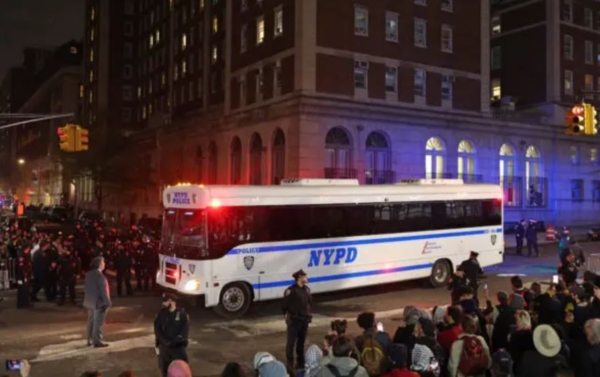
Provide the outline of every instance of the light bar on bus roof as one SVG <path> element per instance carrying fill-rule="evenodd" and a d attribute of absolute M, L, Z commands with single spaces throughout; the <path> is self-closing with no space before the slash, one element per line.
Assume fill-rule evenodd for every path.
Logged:
<path fill-rule="evenodd" d="M 422 185 L 461 185 L 465 182 L 461 179 L 404 179 L 399 182 L 399 184 Z"/>
<path fill-rule="evenodd" d="M 280 185 L 283 186 L 358 186 L 360 182 L 356 179 L 302 179 L 295 178 L 291 179 L 282 179 Z"/>

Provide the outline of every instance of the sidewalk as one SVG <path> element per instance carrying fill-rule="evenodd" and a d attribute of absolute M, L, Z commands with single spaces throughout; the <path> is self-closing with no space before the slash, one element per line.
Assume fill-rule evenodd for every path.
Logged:
<path fill-rule="evenodd" d="M 574 227 L 570 228 L 570 235 L 579 241 L 587 241 L 587 232 L 593 227 L 591 226 L 588 227 Z M 516 247 L 516 243 L 515 234 L 505 234 L 504 236 L 505 248 L 512 248 Z M 546 233 L 537 233 L 538 245 L 547 244 L 558 243 L 558 240 L 552 241 L 546 240 Z"/>

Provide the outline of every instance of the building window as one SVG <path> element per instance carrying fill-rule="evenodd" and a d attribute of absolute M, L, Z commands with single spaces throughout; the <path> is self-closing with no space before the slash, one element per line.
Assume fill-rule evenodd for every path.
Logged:
<path fill-rule="evenodd" d="M 273 137 L 272 154 L 271 180 L 271 184 L 279 184 L 285 176 L 286 145 L 285 136 L 281 129 L 277 128 Z"/>
<path fill-rule="evenodd" d="M 543 181 L 541 178 L 542 174 L 541 163 L 541 155 L 538 149 L 534 146 L 529 146 L 526 150 L 525 169 L 525 181 L 529 194 L 529 201 L 530 205 L 537 203 L 540 200 L 536 198 L 543 193 Z M 543 197 L 541 201 L 543 203 Z"/>
<path fill-rule="evenodd" d="M 124 35 L 127 36 L 132 36 L 133 34 L 133 23 L 128 21 L 124 23 Z"/>
<path fill-rule="evenodd" d="M 572 36 L 568 35 L 564 35 L 564 41 L 563 39 L 564 47 L 564 56 L 566 59 L 573 60 L 573 52 L 574 48 L 573 44 L 573 40 Z"/>
<path fill-rule="evenodd" d="M 576 146 L 571 146 L 570 149 L 570 160 L 572 165 L 579 165 L 580 163 L 580 152 L 578 147 Z"/>
<path fill-rule="evenodd" d="M 89 73 L 89 82 L 92 83 L 93 83 L 94 79 L 94 71 L 92 68 Z"/>
<path fill-rule="evenodd" d="M 264 70 L 260 69 L 257 74 L 256 77 L 256 90 L 257 98 L 261 99 L 264 92 L 264 76 L 263 71 Z"/>
<path fill-rule="evenodd" d="M 262 16 L 257 19 L 256 26 L 257 24 L 256 31 L 256 44 L 259 45 L 263 43 L 265 39 L 265 24 L 264 17 Z"/>
<path fill-rule="evenodd" d="M 371 132 L 367 137 L 365 145 L 366 149 L 365 158 L 366 162 L 365 177 L 365 184 L 382 184 L 395 182 L 395 174 L 391 168 L 391 149 L 386 136 L 380 132 Z"/>
<path fill-rule="evenodd" d="M 565 95 L 573 96 L 573 72 L 569 70 L 565 70 L 564 75 L 564 91 Z"/>
<path fill-rule="evenodd" d="M 277 37 L 282 35 L 283 33 L 283 10 L 282 6 L 280 6 L 275 9 L 274 14 L 274 36 Z"/>
<path fill-rule="evenodd" d="M 493 46 L 491 50 L 491 67 L 493 70 L 497 69 L 501 69 L 501 46 Z"/>
<path fill-rule="evenodd" d="M 584 13 L 584 23 L 585 27 L 592 29 L 594 28 L 593 14 L 592 9 L 588 8 L 585 8 Z"/>
<path fill-rule="evenodd" d="M 274 69 L 274 73 L 275 91 L 276 94 L 280 94 L 282 86 L 282 71 L 281 66 L 279 61 L 278 61 Z"/>
<path fill-rule="evenodd" d="M 426 94 L 426 74 L 425 70 L 421 69 L 415 69 L 414 74 L 414 95 L 424 97 Z"/>
<path fill-rule="evenodd" d="M 92 27 L 90 31 L 90 41 L 93 42 L 95 38 L 95 29 Z"/>
<path fill-rule="evenodd" d="M 592 200 L 595 202 L 600 202 L 600 180 L 593 180 L 592 183 Z"/>
<path fill-rule="evenodd" d="M 241 76 L 239 79 L 240 99 L 240 106 L 244 106 L 246 102 L 246 98 L 247 90 L 246 81 L 244 76 Z"/>
<path fill-rule="evenodd" d="M 593 65 L 594 63 L 594 56 L 593 58 L 594 53 L 593 49 L 593 45 L 592 41 L 587 41 L 586 39 L 585 44 L 585 63 L 588 64 Z"/>
<path fill-rule="evenodd" d="M 493 35 L 500 34 L 501 32 L 501 19 L 499 15 L 496 15 L 492 17 L 491 22 L 491 34 Z"/>
<path fill-rule="evenodd" d="M 90 49 L 89 61 L 92 62 L 94 62 L 94 50 L 92 49 Z"/>
<path fill-rule="evenodd" d="M 573 20 L 573 5 L 571 0 L 565 0 L 563 4 L 562 15 L 562 20 L 568 22 L 572 22 Z"/>
<path fill-rule="evenodd" d="M 368 84 L 368 69 L 369 65 L 368 62 L 359 61 L 355 61 L 354 74 L 354 87 L 358 89 L 366 89 Z"/>
<path fill-rule="evenodd" d="M 572 179 L 571 182 L 571 195 L 572 201 L 577 202 L 583 202 L 584 200 L 584 180 L 582 179 Z"/>
<path fill-rule="evenodd" d="M 442 25 L 441 32 L 441 49 L 443 52 L 447 52 L 449 53 L 453 52 L 453 30 L 451 26 L 447 25 Z"/>
<path fill-rule="evenodd" d="M 427 179 L 440 179 L 444 178 L 445 174 L 445 146 L 442 140 L 436 137 L 431 137 L 433 138 L 428 139 L 426 143 L 425 170 L 425 174 Z"/>
<path fill-rule="evenodd" d="M 124 100 L 128 101 L 133 99 L 133 90 L 131 86 L 123 86 L 122 91 L 123 89 L 123 95 L 122 93 L 123 100 Z"/>
<path fill-rule="evenodd" d="M 355 5 L 354 10 L 354 21 L 355 35 L 362 36 L 368 36 L 368 26 L 369 28 L 368 19 L 368 10 L 363 7 Z"/>
<path fill-rule="evenodd" d="M 245 24 L 241 26 L 240 43 L 240 51 L 241 53 L 245 53 L 247 50 L 247 42 L 248 26 Z"/>
<path fill-rule="evenodd" d="M 590 91 L 590 92 L 594 90 L 594 76 L 587 73 L 584 77 L 584 90 L 586 91 Z M 590 99 L 594 97 L 593 93 L 586 93 L 585 96 L 586 98 L 590 98 Z"/>
<path fill-rule="evenodd" d="M 441 3 L 441 8 L 443 11 L 452 12 L 453 10 L 453 0 L 442 0 Z"/>
<path fill-rule="evenodd" d="M 248 0 L 241 0 L 241 11 L 244 12 L 248 10 L 249 8 L 248 4 Z"/>
<path fill-rule="evenodd" d="M 218 60 L 218 47 L 215 45 L 214 44 L 212 48 L 211 59 L 213 64 L 217 62 Z"/>
<path fill-rule="evenodd" d="M 475 150 L 472 143 L 466 140 L 462 140 L 459 144 L 458 149 L 458 167 L 457 171 L 459 179 L 462 179 L 466 182 L 476 182 L 475 171 Z"/>
<path fill-rule="evenodd" d="M 492 99 L 496 99 L 496 100 L 501 98 L 501 80 L 497 78 L 491 80 L 491 95 Z"/>
<path fill-rule="evenodd" d="M 236 136 L 232 141 L 230 149 L 230 184 L 235 185 L 241 184 L 242 174 L 242 147 L 240 139 Z"/>
<path fill-rule="evenodd" d="M 442 100 L 452 100 L 453 94 L 453 77 L 449 75 L 442 75 L 441 90 L 441 96 Z"/>
<path fill-rule="evenodd" d="M 182 51 L 186 49 L 187 47 L 187 35 L 185 34 L 183 34 L 181 38 L 181 49 Z"/>
<path fill-rule="evenodd" d="M 386 92 L 391 93 L 396 93 L 397 91 L 397 81 L 398 83 L 397 74 L 397 68 L 395 67 L 386 67 L 385 78 L 385 86 Z"/>
<path fill-rule="evenodd" d="M 132 116 L 131 109 L 126 107 L 122 109 L 122 120 L 125 122 L 130 122 L 132 118 Z"/>
<path fill-rule="evenodd" d="M 212 19 L 212 30 L 213 34 L 216 34 L 218 32 L 219 28 L 219 25 L 218 18 L 215 14 Z"/>
<path fill-rule="evenodd" d="M 590 151 L 590 161 L 593 166 L 598 165 L 598 149 L 596 148 L 591 148 Z"/>
<path fill-rule="evenodd" d="M 254 134 L 251 139 L 250 156 L 250 185 L 262 185 L 263 167 L 263 163 L 262 159 L 263 153 L 263 146 L 262 139 L 259 134 L 255 133 Z"/>
<path fill-rule="evenodd" d="M 356 173 L 353 167 L 353 163 L 352 154 L 353 150 L 350 138 L 347 132 L 343 128 L 335 127 L 328 131 L 325 140 L 325 178 L 355 178 Z"/>
<path fill-rule="evenodd" d="M 132 65 L 127 64 L 123 66 L 123 78 L 127 79 L 131 79 L 132 77 L 132 73 L 133 69 Z"/>
<path fill-rule="evenodd" d="M 426 47 L 426 21 L 423 19 L 415 18 L 414 21 L 414 45 L 418 47 Z"/>
<path fill-rule="evenodd" d="M 398 13 L 386 12 L 386 39 L 387 41 L 396 42 L 398 41 Z"/>
<path fill-rule="evenodd" d="M 124 44 L 124 57 L 127 58 L 132 58 L 133 54 L 133 48 L 132 44 L 133 43 L 127 42 L 125 43 Z"/>

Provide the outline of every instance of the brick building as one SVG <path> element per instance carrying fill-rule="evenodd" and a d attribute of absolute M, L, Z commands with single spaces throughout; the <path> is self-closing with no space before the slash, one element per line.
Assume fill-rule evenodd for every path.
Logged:
<path fill-rule="evenodd" d="M 508 220 L 530 217 L 548 221 L 591 222 L 600 198 L 600 188 L 589 166 L 596 163 L 597 148 L 593 140 L 566 138 L 557 122 L 540 123 L 513 113 L 510 120 L 490 108 L 490 56 L 491 18 L 489 1 L 416 0 L 397 2 L 378 0 L 199 0 L 143 0 L 135 2 L 132 18 L 136 36 L 132 124 L 144 132 L 159 186 L 184 181 L 226 184 L 277 184 L 282 177 L 356 178 L 366 184 L 390 183 L 405 178 L 462 178 L 466 181 L 500 183 L 505 187 Z M 159 195 L 129 204 L 132 212 L 160 213 Z M 579 191 L 572 189 L 573 181 L 585 182 Z M 119 51 L 123 38 L 107 51 Z"/>

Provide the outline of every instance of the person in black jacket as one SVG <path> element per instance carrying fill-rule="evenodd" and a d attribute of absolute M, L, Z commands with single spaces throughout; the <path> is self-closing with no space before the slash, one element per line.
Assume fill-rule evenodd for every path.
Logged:
<path fill-rule="evenodd" d="M 521 256 L 522 256 L 523 247 L 523 243 L 525 234 L 525 220 L 523 219 L 516 225 L 515 229 L 516 251 L 516 255 Z"/>
<path fill-rule="evenodd" d="M 578 274 L 578 269 L 574 262 L 574 255 L 572 251 L 568 249 L 565 249 L 562 263 L 559 264 L 557 271 L 562 277 L 562 279 L 566 285 L 568 287 L 572 286 L 576 282 Z"/>
<path fill-rule="evenodd" d="M 174 297 L 170 295 L 164 295 L 162 302 L 163 306 L 156 317 L 154 322 L 155 340 L 155 350 L 159 359 L 159 367 L 163 376 L 167 376 L 168 366 L 175 360 L 182 360 L 187 362 L 188 358 L 186 348 L 188 346 L 189 324 L 189 317 L 183 308 L 178 308 Z"/>
<path fill-rule="evenodd" d="M 480 281 L 483 276 L 483 271 L 478 261 L 479 252 L 471 251 L 469 258 L 461 263 L 459 269 L 464 271 L 464 275 L 468 282 L 468 284 L 473 290 L 473 297 L 477 304 L 479 304 L 478 294 L 478 290 L 480 283 Z"/>
<path fill-rule="evenodd" d="M 506 292 L 500 291 L 497 295 L 499 304 L 494 308 L 493 315 L 494 322 L 493 323 L 493 329 L 491 342 L 492 342 L 491 348 L 492 354 L 499 350 L 499 349 L 506 348 L 508 344 L 508 338 L 510 334 L 512 325 L 515 325 L 515 316 L 516 310 L 511 307 L 509 303 L 508 295 Z"/>
<path fill-rule="evenodd" d="M 117 292 L 118 296 L 122 296 L 122 287 L 123 283 L 125 284 L 127 295 L 132 295 L 133 291 L 131 283 L 131 275 L 132 259 L 128 252 L 124 248 L 122 244 L 119 244 L 117 254 L 114 261 L 116 272 L 117 288 Z"/>
<path fill-rule="evenodd" d="M 458 305 L 460 298 L 461 292 L 463 291 L 463 287 L 469 286 L 469 282 L 465 275 L 464 271 L 463 271 L 460 266 L 457 270 L 449 280 L 448 283 L 448 289 L 451 293 L 451 305 Z"/>
<path fill-rule="evenodd" d="M 304 346 L 308 331 L 308 326 L 312 319 L 312 299 L 311 292 L 307 285 L 308 282 L 307 275 L 303 270 L 299 270 L 292 275 L 295 280 L 294 284 L 285 290 L 282 305 L 282 311 L 285 317 L 287 328 L 286 355 L 288 368 L 294 368 L 294 346 L 296 347 L 297 365 L 300 370 L 304 365 Z"/>
<path fill-rule="evenodd" d="M 79 260 L 69 248 L 69 246 L 59 247 L 60 256 L 57 262 L 58 266 L 59 288 L 59 298 L 58 305 L 63 305 L 65 301 L 67 289 L 68 290 L 71 303 L 74 305 L 76 304 L 75 288 L 77 276 L 80 272 L 79 264 Z"/>

